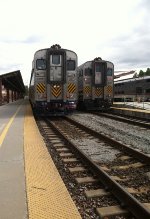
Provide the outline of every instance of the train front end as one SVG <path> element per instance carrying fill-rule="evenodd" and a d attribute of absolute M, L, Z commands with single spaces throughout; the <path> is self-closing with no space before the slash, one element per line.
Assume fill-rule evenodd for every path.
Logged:
<path fill-rule="evenodd" d="M 98 57 L 93 60 L 94 61 L 89 61 L 83 64 L 79 67 L 78 72 L 79 95 L 78 108 L 88 110 L 105 110 L 109 109 L 112 105 L 113 101 L 113 84 L 114 76 L 113 78 L 114 72 L 114 68 L 113 63 L 106 61 L 105 61 Z"/>
<path fill-rule="evenodd" d="M 92 95 L 93 105 L 94 105 L 96 109 L 103 110 L 108 110 L 112 106 L 113 100 L 113 95 L 114 77 L 114 67 L 113 63 L 109 62 L 110 61 L 105 61 L 98 57 L 99 58 L 95 58 L 92 62 L 92 73 L 93 71 L 92 78 L 93 76 L 92 85 L 92 91 L 93 89 Z"/>
<path fill-rule="evenodd" d="M 48 111 L 54 113 L 68 113 L 72 112 L 76 109 L 77 95 L 77 76 L 76 72 L 77 60 L 77 55 L 73 51 L 61 49 L 56 46 L 47 51 L 47 59 L 48 63 L 47 76 L 47 90 L 48 88 L 47 97 L 47 103 Z"/>
<path fill-rule="evenodd" d="M 69 50 L 63 49 L 58 45 L 57 44 L 50 47 L 52 48 L 47 49 L 45 55 L 46 56 L 41 59 L 46 63 L 44 67 L 45 72 L 44 73 L 45 77 L 43 82 L 37 83 L 36 84 L 36 92 L 39 93 L 36 103 L 38 112 L 39 111 L 43 111 L 41 113 L 45 115 L 62 115 L 67 114 L 72 112 L 76 109 L 77 99 L 77 76 L 76 72 L 77 62 L 77 56 L 75 52 Z M 43 98 L 39 99 L 40 95 L 42 97 L 41 92 L 42 94 L 42 87 L 44 87 L 43 91 L 43 95 L 44 99 Z M 37 77 L 36 80 L 37 82 Z"/>

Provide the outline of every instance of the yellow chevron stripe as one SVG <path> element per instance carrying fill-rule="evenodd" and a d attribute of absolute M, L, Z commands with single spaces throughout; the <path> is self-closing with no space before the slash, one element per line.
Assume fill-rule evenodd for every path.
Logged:
<path fill-rule="evenodd" d="M 74 93 L 76 89 L 76 85 L 72 83 L 71 82 L 68 86 L 68 92 L 70 93 Z"/>
<path fill-rule="evenodd" d="M 84 89 L 84 93 L 90 93 L 91 92 L 91 88 L 89 86 L 85 86 Z"/>
<path fill-rule="evenodd" d="M 108 85 L 110 86 L 106 86 L 105 88 L 105 92 L 111 94 L 113 89 L 112 86 Z"/>
<path fill-rule="evenodd" d="M 36 91 L 39 93 L 44 93 L 46 89 L 45 88 L 45 84 L 43 83 L 38 83 L 36 86 Z"/>
<path fill-rule="evenodd" d="M 51 92 L 53 96 L 58 97 L 61 93 L 61 87 L 58 85 L 52 85 L 51 88 Z"/>
<path fill-rule="evenodd" d="M 101 96 L 103 92 L 103 89 L 101 88 L 95 88 L 95 95 L 97 96 Z"/>

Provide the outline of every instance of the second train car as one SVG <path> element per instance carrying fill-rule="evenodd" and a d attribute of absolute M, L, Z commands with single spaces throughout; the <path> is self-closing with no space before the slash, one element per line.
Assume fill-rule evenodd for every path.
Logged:
<path fill-rule="evenodd" d="M 66 49 L 62 49 L 57 43 L 49 48 L 39 50 L 35 52 L 33 61 L 32 66 L 32 70 L 29 89 L 29 98 L 32 106 L 34 110 L 38 113 L 45 115 L 57 115 L 66 114 L 75 110 L 77 103 L 77 70 L 76 72 L 77 64 L 77 54 L 73 51 Z"/>
<path fill-rule="evenodd" d="M 78 109 L 83 110 L 109 110 L 113 103 L 114 89 L 114 64 L 111 62 L 103 60 L 99 57 L 98 57 L 91 61 L 88 61 L 78 67 L 77 72 L 78 70 Z"/>

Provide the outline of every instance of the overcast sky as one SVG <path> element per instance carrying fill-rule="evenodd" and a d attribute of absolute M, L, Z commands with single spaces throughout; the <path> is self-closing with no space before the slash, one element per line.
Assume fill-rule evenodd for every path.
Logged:
<path fill-rule="evenodd" d="M 79 65 L 96 57 L 101 57 L 106 60 L 113 62 L 115 67 L 115 71 L 120 70 L 131 70 L 142 69 L 150 67 L 150 17 L 149 13 L 150 9 L 150 0 L 41 0 L 0 0 L 0 74 L 3 74 L 20 69 L 25 85 L 29 85 L 33 57 L 36 50 L 49 47 L 54 44 L 60 44 L 62 48 L 73 50 L 77 53 Z"/>

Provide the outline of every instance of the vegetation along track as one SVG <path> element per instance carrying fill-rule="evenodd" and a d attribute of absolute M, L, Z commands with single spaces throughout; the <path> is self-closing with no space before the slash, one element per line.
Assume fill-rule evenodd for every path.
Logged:
<path fill-rule="evenodd" d="M 80 211 L 82 218 L 93 218 L 106 217 L 110 214 L 114 218 L 150 218 L 150 211 L 148 210 L 150 199 L 150 181 L 148 177 L 150 170 L 150 157 L 118 142 L 102 134 L 96 132 L 72 120 L 63 118 L 59 118 L 52 120 L 40 121 L 39 126 L 46 138 L 46 142 L 53 158 L 59 167 L 60 173 Z M 60 134 L 65 144 L 59 144 L 60 140 L 56 139 Z M 118 207 L 118 203 L 125 207 L 123 209 Z M 51 126 L 55 134 L 50 130 L 49 126 Z M 114 195 L 117 199 L 113 198 L 110 193 Z M 117 150 L 113 148 L 117 146 Z M 55 155 L 57 151 L 59 155 Z M 71 179 L 74 175 L 75 179 Z M 123 216 L 118 217 L 118 214 Z M 67 174 L 63 175 L 65 171 Z M 131 211 L 132 215 L 129 214 Z"/>

